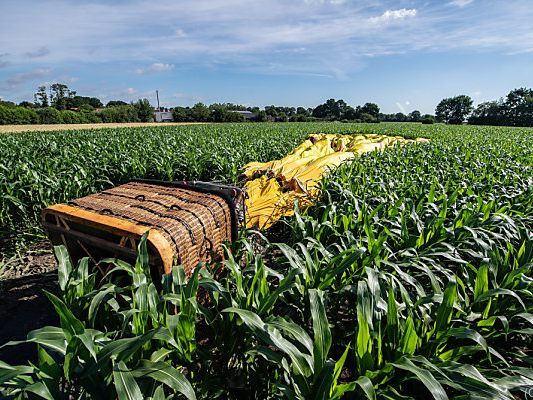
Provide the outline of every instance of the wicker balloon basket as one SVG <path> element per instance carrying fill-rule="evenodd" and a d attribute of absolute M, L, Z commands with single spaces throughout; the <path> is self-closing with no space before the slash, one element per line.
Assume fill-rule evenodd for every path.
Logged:
<path fill-rule="evenodd" d="M 241 189 L 231 186 L 200 182 L 165 182 L 146 180 L 137 180 L 63 204 L 54 205 L 43 210 L 42 217 L 44 227 L 53 245 L 65 245 L 74 262 L 86 256 L 96 263 L 102 259 L 111 257 L 133 262 L 137 256 L 137 246 L 142 235 L 148 231 L 148 248 L 151 272 L 155 282 L 160 282 L 161 275 L 170 273 L 173 265 L 183 265 L 188 276 L 200 262 L 212 262 L 223 257 L 222 244 L 236 239 L 239 225 L 244 222 L 244 196 Z"/>

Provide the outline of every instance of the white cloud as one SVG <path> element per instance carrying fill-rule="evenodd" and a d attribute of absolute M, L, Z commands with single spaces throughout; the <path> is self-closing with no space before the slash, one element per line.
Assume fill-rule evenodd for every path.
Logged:
<path fill-rule="evenodd" d="M 0 49 L 9 54 L 10 67 L 21 69 L 42 67 L 34 64 L 38 59 L 28 59 L 27 54 L 45 48 L 49 50 L 45 60 L 51 65 L 60 66 L 64 63 L 76 64 L 81 68 L 86 64 L 112 63 L 135 66 L 124 69 L 126 74 L 148 74 L 163 73 L 176 68 L 229 68 L 237 72 L 323 76 L 338 79 L 348 78 L 367 64 L 367 58 L 421 52 L 443 52 L 460 49 L 470 52 L 492 51 L 507 54 L 520 54 L 533 49 L 533 35 L 530 22 L 533 18 L 531 0 L 493 0 L 488 7 L 469 0 L 447 0 L 443 2 L 375 0 L 364 2 L 337 0 L 255 0 L 208 0 L 189 2 L 170 0 L 124 2 L 52 0 L 3 0 L 0 15 Z M 457 18 L 457 8 L 448 6 L 451 2 L 458 7 L 470 2 L 471 6 L 461 9 L 461 18 Z M 54 28 L 42 32 L 42 20 Z M 404 9 L 393 4 L 412 4 Z M 0 58 L 0 66 L 5 66 L 6 58 Z M 125 85 L 135 85 L 135 81 L 126 81 Z"/>
<path fill-rule="evenodd" d="M 167 72 L 173 69 L 174 68 L 174 64 L 160 63 L 154 63 L 149 66 L 145 68 L 139 68 L 134 71 L 138 74 L 145 74 L 156 73 Z"/>
<path fill-rule="evenodd" d="M 472 3 L 473 3 L 474 0 L 454 0 L 449 3 L 449 4 L 460 7 L 464 7 Z"/>
<path fill-rule="evenodd" d="M 376 22 L 388 22 L 394 20 L 399 20 L 407 18 L 417 16 L 417 9 L 411 9 L 401 8 L 403 9 L 391 10 L 386 10 L 381 16 L 371 18 L 371 21 Z"/>
<path fill-rule="evenodd" d="M 126 89 L 126 93 L 130 95 L 137 93 L 137 90 L 131 87 L 130 87 Z"/>

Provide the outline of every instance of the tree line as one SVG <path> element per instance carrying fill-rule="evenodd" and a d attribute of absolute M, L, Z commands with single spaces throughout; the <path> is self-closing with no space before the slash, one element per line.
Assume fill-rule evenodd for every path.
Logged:
<path fill-rule="evenodd" d="M 533 126 L 533 89 L 519 88 L 511 91 L 507 96 L 496 101 L 483 102 L 474 108 L 472 98 L 466 95 L 461 95 L 441 100 L 435 110 L 435 115 L 423 114 L 418 110 L 414 110 L 407 114 L 401 113 L 386 114 L 381 112 L 378 105 L 370 102 L 354 107 L 342 100 L 330 99 L 314 108 L 277 106 L 251 107 L 230 103 L 218 103 L 207 105 L 200 102 L 190 107 L 178 106 L 166 111 L 171 111 L 175 122 L 240 122 L 248 120 L 259 122 L 269 121 L 278 122 L 334 121 L 375 123 L 382 122 L 418 122 L 428 124 L 439 122 L 450 124 L 461 124 L 466 122 L 470 124 L 522 126 Z M 36 124 L 120 122 L 151 122 L 155 111 L 147 99 L 140 99 L 136 102 L 129 103 L 119 100 L 110 101 L 105 105 L 96 97 L 81 96 L 61 83 L 55 83 L 48 86 L 39 86 L 34 96 L 34 102 L 24 101 L 18 104 L 0 100 L 0 124 Z M 249 111 L 246 117 L 242 111 Z"/>
<path fill-rule="evenodd" d="M 104 106 L 100 99 L 93 97 L 81 96 L 69 89 L 67 85 L 59 83 L 53 83 L 49 87 L 39 86 L 35 94 L 33 102 L 25 101 L 17 104 L 7 101 L 0 101 L 0 125 L 13 124 L 68 124 L 126 122 L 153 122 L 153 109 L 148 99 L 140 99 L 129 104 L 121 100 L 110 101 Z"/>
<path fill-rule="evenodd" d="M 245 120 L 244 116 L 234 111 L 247 111 L 253 114 L 252 120 L 258 122 L 270 121 L 275 122 L 299 122 L 322 121 L 365 122 L 376 123 L 382 121 L 435 123 L 435 117 L 428 114 L 423 115 L 416 110 L 406 115 L 401 113 L 391 114 L 382 114 L 377 104 L 368 102 L 361 106 L 352 107 L 343 100 L 330 99 L 314 108 L 277 106 L 273 105 L 267 106 L 262 109 L 258 107 L 250 107 L 229 103 L 216 103 L 208 106 L 202 103 L 198 103 L 191 107 L 174 107 L 173 112 L 174 120 L 178 122 L 236 122 Z"/>
<path fill-rule="evenodd" d="M 438 121 L 450 124 L 463 124 L 466 120 L 469 124 L 478 125 L 521 126 L 533 126 L 533 89 L 529 88 L 518 88 L 510 91 L 505 98 L 501 98 L 495 101 L 490 101 L 481 103 L 474 108 L 472 98 L 466 95 L 461 95 L 450 98 L 443 99 L 436 107 L 435 114 Z"/>

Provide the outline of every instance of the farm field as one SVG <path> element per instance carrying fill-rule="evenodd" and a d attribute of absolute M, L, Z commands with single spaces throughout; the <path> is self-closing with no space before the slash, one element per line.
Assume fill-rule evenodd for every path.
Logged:
<path fill-rule="evenodd" d="M 111 123 L 65 124 L 39 124 L 31 125 L 33 124 L 17 125 L 0 125 L 0 133 L 32 132 L 35 131 L 43 132 L 47 131 L 70 130 L 104 129 L 134 127 L 144 127 L 171 126 L 184 125 L 197 124 L 199 123 L 187 122 L 157 123 L 155 122 L 150 123 L 142 122 L 132 122 L 128 123 Z"/>
<path fill-rule="evenodd" d="M 427 125 L 401 123 L 359 124 L 325 123 L 269 123 L 117 128 L 94 131 L 32 132 L 3 135 L 0 144 L 0 204 L 1 242 L 6 248 L 26 234 L 40 235 L 39 214 L 42 207 L 99 191 L 135 178 L 213 180 L 236 184 L 246 162 L 280 159 L 313 133 L 373 133 L 428 138 L 429 143 L 418 143 L 365 154 L 341 166 L 322 180 L 320 197 L 315 205 L 263 233 L 242 231 L 240 240 L 228 247 L 224 264 L 198 269 L 189 280 L 179 266 L 163 282 L 163 292 L 158 294 L 148 272 L 145 244 L 141 244 L 136 266 L 115 261 L 116 271 L 131 277 L 125 285 L 112 273 L 99 284 L 85 261 L 74 267 L 61 247 L 55 249 L 59 262 L 59 288 L 48 296 L 59 318 L 57 327 L 44 327 L 28 335 L 39 357 L 34 366 L 0 363 L 0 396 L 36 395 L 45 398 L 165 398 L 174 394 L 184 398 L 393 399 L 461 398 L 498 399 L 528 398 L 533 387 L 533 128 Z"/>

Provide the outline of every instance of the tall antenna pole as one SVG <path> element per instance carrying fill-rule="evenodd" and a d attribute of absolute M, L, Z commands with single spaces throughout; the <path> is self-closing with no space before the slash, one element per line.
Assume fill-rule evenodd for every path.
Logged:
<path fill-rule="evenodd" d="M 158 90 L 156 90 L 157 104 L 157 108 L 159 112 L 160 110 L 160 106 L 159 99 Z"/>

